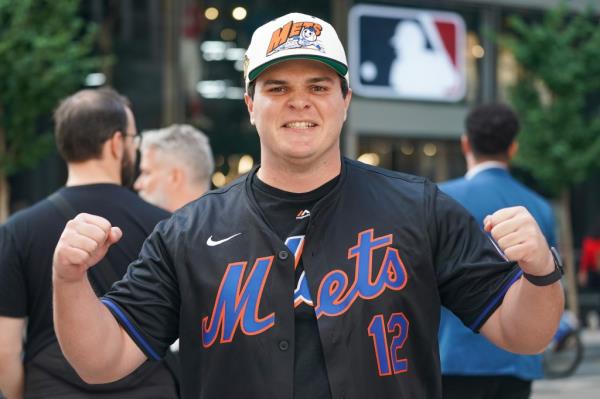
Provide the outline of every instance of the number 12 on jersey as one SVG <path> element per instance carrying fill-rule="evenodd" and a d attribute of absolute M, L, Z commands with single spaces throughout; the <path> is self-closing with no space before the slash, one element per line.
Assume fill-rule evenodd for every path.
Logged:
<path fill-rule="evenodd" d="M 389 318 L 386 326 L 383 314 L 378 314 L 373 317 L 368 327 L 368 333 L 373 339 L 374 348 L 377 361 L 379 375 L 383 376 L 402 373 L 408 371 L 408 359 L 398 357 L 398 352 L 403 346 L 408 336 L 409 321 L 403 313 L 393 313 Z M 395 334 L 391 338 L 391 343 L 388 347 L 388 334 Z"/>

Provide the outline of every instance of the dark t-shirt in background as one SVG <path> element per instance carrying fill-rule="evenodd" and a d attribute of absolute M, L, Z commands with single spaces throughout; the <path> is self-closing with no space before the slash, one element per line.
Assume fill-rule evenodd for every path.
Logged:
<path fill-rule="evenodd" d="M 25 361 L 26 365 L 43 349 L 56 342 L 52 317 L 52 259 L 55 247 L 67 221 L 49 200 L 45 199 L 30 207 L 11 216 L 5 224 L 0 227 L 0 315 L 9 317 L 28 318 L 25 348 Z M 143 242 L 159 221 L 168 217 L 169 213 L 142 200 L 136 194 L 125 188 L 114 184 L 94 184 L 61 188 L 59 191 L 77 213 L 84 212 L 104 217 L 114 225 L 120 227 L 124 233 L 122 239 L 108 251 L 107 258 L 119 277 L 124 274 L 129 263 L 136 258 Z"/>

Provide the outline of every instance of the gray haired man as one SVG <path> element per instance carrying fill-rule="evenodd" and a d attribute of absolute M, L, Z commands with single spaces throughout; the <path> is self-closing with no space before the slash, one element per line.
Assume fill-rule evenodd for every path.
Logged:
<path fill-rule="evenodd" d="M 210 179 L 214 169 L 214 162 L 209 140 L 205 134 L 189 125 L 172 125 L 165 128 L 143 132 L 140 150 L 141 154 L 140 169 L 140 175 L 135 182 L 134 188 L 142 198 L 151 203 L 172 212 L 204 194 L 210 187 Z"/>

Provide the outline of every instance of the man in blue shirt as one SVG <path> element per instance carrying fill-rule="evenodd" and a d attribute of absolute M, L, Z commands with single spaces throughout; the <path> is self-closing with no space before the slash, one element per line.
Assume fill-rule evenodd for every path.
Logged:
<path fill-rule="evenodd" d="M 464 206 L 482 226 L 484 217 L 499 209 L 514 206 L 525 206 L 536 220 L 550 245 L 555 245 L 553 212 L 549 204 L 541 197 L 513 178 L 508 171 L 508 164 L 519 148 L 515 138 L 519 129 L 518 117 L 509 107 L 499 104 L 490 104 L 474 108 L 466 118 L 466 133 L 461 140 L 462 149 L 466 159 L 468 172 L 464 177 L 441 184 L 440 188 Z M 532 380 L 542 377 L 541 355 L 517 355 L 498 348 L 481 335 L 474 333 L 466 327 L 447 309 L 443 308 L 439 334 L 440 352 L 443 377 L 443 399 L 464 398 L 476 399 L 509 398 L 513 399 L 530 398 Z"/>

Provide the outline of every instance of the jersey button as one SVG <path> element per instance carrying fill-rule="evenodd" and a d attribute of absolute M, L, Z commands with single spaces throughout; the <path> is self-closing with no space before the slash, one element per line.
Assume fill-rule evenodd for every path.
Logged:
<path fill-rule="evenodd" d="M 279 343 L 279 347 L 281 351 L 287 351 L 289 348 L 289 342 L 286 340 L 281 340 Z"/>
<path fill-rule="evenodd" d="M 287 251 L 283 250 L 278 253 L 278 257 L 279 259 L 284 261 L 288 259 L 289 255 L 289 253 Z"/>

